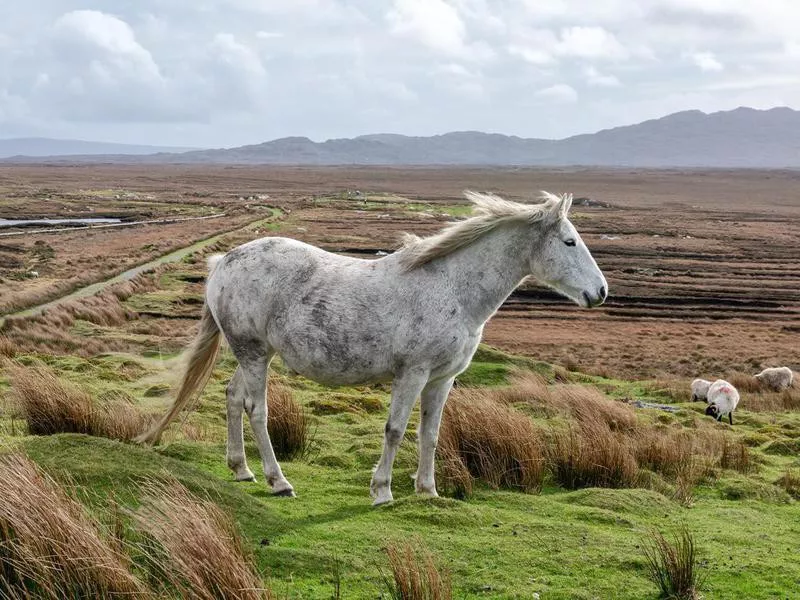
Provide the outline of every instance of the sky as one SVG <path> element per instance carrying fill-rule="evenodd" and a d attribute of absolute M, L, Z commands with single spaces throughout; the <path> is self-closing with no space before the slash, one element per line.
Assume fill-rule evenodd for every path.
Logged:
<path fill-rule="evenodd" d="M 556 138 L 632 123 L 692 108 L 708 112 L 738 107 L 800 106 L 800 1 L 787 0 L 85 0 L 1 0 L 0 5 L 0 138 L 36 136 L 195 147 L 228 147 L 288 136 L 306 136 L 316 141 L 372 133 L 431 135 L 452 131 L 477 130 L 529 137 Z"/>

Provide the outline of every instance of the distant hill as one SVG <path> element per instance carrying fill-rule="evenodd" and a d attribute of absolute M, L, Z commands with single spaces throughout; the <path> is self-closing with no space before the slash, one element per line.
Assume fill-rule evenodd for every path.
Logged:
<path fill-rule="evenodd" d="M 333 139 L 318 143 L 304 137 L 283 138 L 248 146 L 136 157 L 126 156 L 104 156 L 102 160 L 112 162 L 335 165 L 462 165 L 579 166 L 800 168 L 800 111 L 782 107 L 768 110 L 745 108 L 707 114 L 697 110 L 680 112 L 634 125 L 619 127 L 557 140 L 535 139 L 468 131 L 425 137 L 415 137 L 393 134 L 376 134 L 347 139 Z M 73 157 L 69 160 L 96 161 L 98 157 Z"/>
<path fill-rule="evenodd" d="M 17 157 L 44 157 L 77 155 L 81 156 L 92 155 L 145 155 L 163 152 L 178 153 L 193 150 L 193 148 L 179 147 L 164 147 L 145 145 L 135 145 L 88 141 L 41 138 L 16 138 L 14 139 L 0 139 L 0 158 Z"/>

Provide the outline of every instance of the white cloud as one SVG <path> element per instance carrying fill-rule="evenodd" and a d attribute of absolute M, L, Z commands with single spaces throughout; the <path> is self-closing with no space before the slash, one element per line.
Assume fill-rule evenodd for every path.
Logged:
<path fill-rule="evenodd" d="M 594 26 L 589 27 L 578 26 L 561 29 L 560 40 L 556 48 L 561 55 L 592 59 L 625 59 L 629 54 L 628 50 L 617 40 L 616 36 L 603 28 Z"/>
<path fill-rule="evenodd" d="M 393 7 L 387 14 L 387 19 L 393 33 L 413 39 L 439 52 L 455 55 L 463 54 L 466 50 L 465 40 L 466 30 L 464 23 L 455 7 L 442 0 L 395 0 Z"/>
<path fill-rule="evenodd" d="M 513 45 L 508 48 L 509 55 L 516 56 L 529 63 L 534 65 L 543 66 L 554 64 L 557 61 L 553 54 L 542 49 Z"/>
<path fill-rule="evenodd" d="M 132 76 L 146 80 L 161 80 L 161 74 L 150 52 L 138 43 L 133 31 L 126 22 L 116 17 L 95 10 L 77 10 L 65 14 L 56 21 L 54 28 L 54 37 L 57 45 L 68 51 L 74 51 L 91 61 L 91 67 L 99 72 L 124 71 L 124 76 L 128 77 Z"/>
<path fill-rule="evenodd" d="M 534 95 L 539 98 L 550 101 L 566 103 L 575 103 L 578 99 L 578 95 L 575 89 L 569 85 L 561 83 L 559 83 L 537 91 Z"/>
<path fill-rule="evenodd" d="M 718 72 L 724 70 L 724 65 L 716 58 L 712 52 L 696 52 L 689 55 L 690 60 L 699 68 L 703 71 L 708 72 Z"/>
<path fill-rule="evenodd" d="M 583 72 L 586 79 L 587 84 L 591 86 L 604 87 L 616 87 L 621 85 L 621 83 L 615 75 L 602 74 L 594 66 L 589 66 L 584 68 Z"/>

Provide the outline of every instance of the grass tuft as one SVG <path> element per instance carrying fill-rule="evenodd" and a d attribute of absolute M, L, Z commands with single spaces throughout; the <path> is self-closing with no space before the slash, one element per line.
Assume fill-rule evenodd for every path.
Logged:
<path fill-rule="evenodd" d="M 294 399 L 291 389 L 276 380 L 271 380 L 269 384 L 268 399 L 268 431 L 276 456 L 280 460 L 289 460 L 302 457 L 307 454 L 311 441 L 309 417 L 301 404 Z"/>
<path fill-rule="evenodd" d="M 440 571 L 432 554 L 426 548 L 406 542 L 401 544 L 389 544 L 384 549 L 387 555 L 391 572 L 391 578 L 384 575 L 383 579 L 389 595 L 394 600 L 452 600 L 452 588 L 449 573 L 445 571 Z"/>
<path fill-rule="evenodd" d="M 683 526 L 673 537 L 672 543 L 659 532 L 654 530 L 649 533 L 642 545 L 642 549 L 648 568 L 651 580 L 658 586 L 662 598 L 673 600 L 694 600 L 699 598 L 698 589 L 702 583 L 698 571 L 697 550 L 693 536 L 687 528 Z"/>
<path fill-rule="evenodd" d="M 131 439 L 148 426 L 152 418 L 142 413 L 132 403 L 116 398 L 97 404 L 88 393 L 60 379 L 51 371 L 43 367 L 27 367 L 14 363 L 7 363 L 6 368 L 10 374 L 15 404 L 26 424 L 31 435 L 52 435 L 58 433 L 80 433 L 126 441 Z"/>
<path fill-rule="evenodd" d="M 129 557 L 101 536 L 96 523 L 87 516 L 81 506 L 67 495 L 62 488 L 25 456 L 18 454 L 0 456 L 0 583 L 0 597 L 12 600 L 36 598 L 40 599 L 133 597 L 150 598 L 149 594 L 139 580 L 130 573 Z"/>
<path fill-rule="evenodd" d="M 163 548 L 163 552 L 149 551 L 170 586 L 179 592 L 179 597 L 203 600 L 265 600 L 272 597 L 257 572 L 232 519 L 213 503 L 196 497 L 177 481 L 164 482 L 150 482 L 143 485 L 142 505 L 134 515 L 134 520 L 140 529 L 148 534 Z"/>
<path fill-rule="evenodd" d="M 445 462 L 440 461 L 440 470 L 445 472 L 445 478 L 453 482 L 463 491 L 470 487 L 467 483 L 467 473 L 495 488 L 506 488 L 537 492 L 541 488 L 545 469 L 544 451 L 540 440 L 541 436 L 528 416 L 506 405 L 497 402 L 477 390 L 460 389 L 453 392 L 445 407 L 439 437 L 438 451 Z"/>
<path fill-rule="evenodd" d="M 595 427 L 570 424 L 566 430 L 553 431 L 548 449 L 549 459 L 553 476 L 558 483 L 568 489 L 576 489 L 588 487 L 622 488 L 635 486 L 637 480 L 638 466 L 625 441 L 617 436 L 603 423 L 597 423 Z"/>

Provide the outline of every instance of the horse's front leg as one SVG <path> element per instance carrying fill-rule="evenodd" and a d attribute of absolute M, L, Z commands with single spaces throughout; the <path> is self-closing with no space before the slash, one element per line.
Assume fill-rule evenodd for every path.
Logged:
<path fill-rule="evenodd" d="M 383 452 L 373 475 L 370 487 L 371 494 L 374 499 L 373 505 L 380 505 L 393 500 L 391 489 L 392 468 L 395 457 L 406 430 L 410 415 L 417 398 L 427 382 L 428 372 L 424 370 L 413 370 L 396 377 L 392 383 L 391 402 L 389 414 L 385 429 Z"/>
<path fill-rule="evenodd" d="M 455 379 L 450 378 L 429 383 L 421 393 L 421 416 L 418 434 L 419 452 L 419 462 L 416 477 L 415 489 L 417 493 L 433 496 L 438 496 L 435 484 L 435 453 L 438 440 L 438 435 L 444 406 Z"/>

